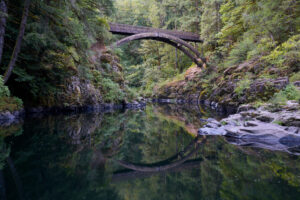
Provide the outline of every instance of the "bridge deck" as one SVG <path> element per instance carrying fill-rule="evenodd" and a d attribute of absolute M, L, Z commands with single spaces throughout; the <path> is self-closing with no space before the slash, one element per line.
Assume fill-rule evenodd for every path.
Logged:
<path fill-rule="evenodd" d="M 202 42 L 199 35 L 194 33 L 180 31 L 172 30 L 159 29 L 148 27 L 136 26 L 121 24 L 114 23 L 110 23 L 110 32 L 114 34 L 125 35 L 134 35 L 136 34 L 154 32 L 163 33 L 175 36 L 183 40 L 193 42 Z"/>

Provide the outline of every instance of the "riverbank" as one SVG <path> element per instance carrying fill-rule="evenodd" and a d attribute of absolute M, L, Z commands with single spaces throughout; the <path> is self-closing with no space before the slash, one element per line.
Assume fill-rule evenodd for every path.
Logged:
<path fill-rule="evenodd" d="M 27 115 L 31 116 L 32 115 L 38 115 L 59 114 L 77 113 L 92 112 L 110 112 L 118 110 L 129 109 L 144 109 L 146 105 L 146 101 L 137 102 L 139 101 L 133 101 L 132 103 L 116 104 L 103 104 L 75 107 L 77 106 L 69 107 L 56 107 L 44 108 L 46 107 L 27 108 L 23 109 L 14 111 L 10 111 L 6 110 L 7 111 L 0 112 L 0 126 L 9 126 L 7 125 L 18 123 Z"/>

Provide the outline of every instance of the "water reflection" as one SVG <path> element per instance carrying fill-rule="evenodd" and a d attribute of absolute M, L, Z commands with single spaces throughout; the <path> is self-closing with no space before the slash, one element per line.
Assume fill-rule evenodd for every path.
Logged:
<path fill-rule="evenodd" d="M 148 106 L 145 111 L 130 111 L 101 114 L 89 114 L 52 116 L 26 119 L 22 128 L 23 134 L 16 137 L 6 137 L 4 144 L 10 146 L 10 150 L 4 161 L 8 156 L 16 171 L 12 172 L 10 165 L 6 161 L 2 180 L 0 172 L 0 183 L 5 182 L 5 195 L 7 199 L 106 199 L 243 199 L 298 199 L 300 192 L 300 162 L 299 157 L 281 152 L 274 152 L 267 150 L 236 146 L 229 143 L 222 137 L 196 137 L 197 129 L 205 123 L 200 119 L 215 116 L 207 110 L 204 116 L 197 107 L 167 105 L 160 106 Z M 21 184 L 23 193 L 18 193 L 18 184 Z M 13 177 L 17 174 L 20 183 Z"/>

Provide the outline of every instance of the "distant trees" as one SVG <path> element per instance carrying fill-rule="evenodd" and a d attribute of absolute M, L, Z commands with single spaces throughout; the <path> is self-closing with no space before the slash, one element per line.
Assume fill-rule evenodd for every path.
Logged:
<path fill-rule="evenodd" d="M 211 65 L 219 66 L 219 68 L 232 66 L 254 58 L 260 58 L 269 54 L 286 41 L 296 41 L 292 37 L 300 33 L 300 5 L 299 1 L 291 0 L 151 0 L 147 1 L 131 0 L 116 0 L 116 6 L 117 10 L 116 21 L 129 24 L 140 25 L 171 29 L 176 29 L 195 32 L 200 34 L 205 43 L 199 46 L 199 51 L 203 52 L 209 60 Z M 134 56 L 124 56 L 128 71 L 131 72 L 130 65 L 132 65 L 136 75 L 140 78 L 142 72 L 145 76 L 143 80 L 142 87 L 138 87 L 144 89 L 151 85 L 152 89 L 156 82 L 162 82 L 187 68 L 192 64 L 186 57 L 169 46 L 164 44 L 158 44 L 157 42 L 143 41 L 141 45 L 135 44 L 125 51 L 127 52 L 134 52 Z M 290 63 L 295 63 L 297 56 L 293 54 L 294 60 L 289 56 L 282 56 L 285 60 L 289 57 Z M 136 70 L 144 68 L 136 66 L 135 60 L 139 62 L 145 69 L 139 73 Z M 142 52 L 139 56 L 135 52 Z M 154 72 L 147 72 L 151 69 Z M 151 74 L 156 77 L 153 79 Z"/>

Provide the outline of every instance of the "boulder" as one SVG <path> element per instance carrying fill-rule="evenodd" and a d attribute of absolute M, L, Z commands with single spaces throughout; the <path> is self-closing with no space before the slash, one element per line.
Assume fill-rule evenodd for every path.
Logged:
<path fill-rule="evenodd" d="M 241 111 L 224 119 L 219 122 L 213 119 L 208 119 L 206 125 L 198 130 L 198 135 L 218 135 L 225 136 L 228 142 L 236 145 L 257 147 L 266 149 L 283 151 L 295 154 L 300 155 L 300 110 L 295 110 L 291 111 L 287 109 L 282 109 L 281 111 L 275 112 L 268 111 L 266 107 L 262 107 L 255 109 L 248 105 L 244 105 L 237 110 Z"/>

